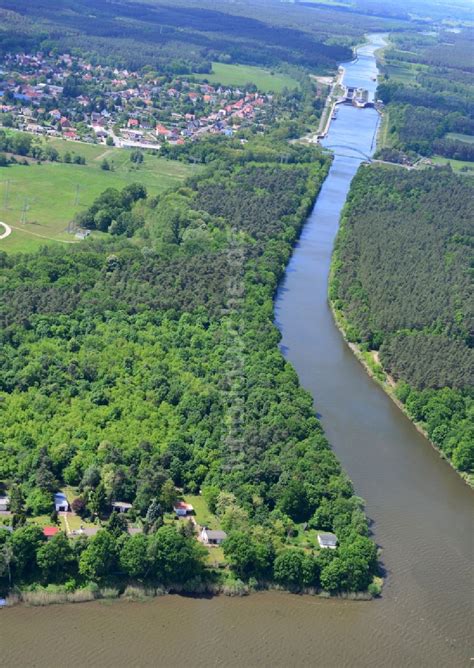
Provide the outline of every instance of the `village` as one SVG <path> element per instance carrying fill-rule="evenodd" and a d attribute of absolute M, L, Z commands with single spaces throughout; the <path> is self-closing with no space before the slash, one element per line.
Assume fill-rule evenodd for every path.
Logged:
<path fill-rule="evenodd" d="M 0 64 L 0 124 L 40 135 L 90 143 L 106 143 L 111 146 L 159 149 L 163 142 L 179 145 L 208 133 L 229 136 L 242 129 L 257 125 L 262 130 L 273 113 L 274 95 L 259 93 L 251 83 L 243 88 L 213 85 L 195 80 L 192 76 L 176 76 L 153 71 L 135 72 L 93 64 L 82 58 L 67 54 L 6 54 Z"/>
<path fill-rule="evenodd" d="M 157 528 L 155 522 L 159 517 L 159 524 L 177 524 L 185 534 L 193 537 L 209 550 L 208 565 L 215 567 L 224 567 L 226 563 L 221 546 L 229 535 L 222 528 L 219 517 L 211 511 L 207 502 L 201 494 L 183 495 L 176 490 L 176 496 L 167 509 L 157 506 L 159 510 L 151 525 L 148 517 L 140 518 L 136 513 L 132 503 L 124 501 L 112 501 L 103 505 L 103 511 L 94 517 L 83 514 L 84 507 L 73 487 L 51 493 L 51 516 L 46 514 L 24 520 L 29 524 L 35 524 L 41 527 L 45 539 L 50 540 L 62 531 L 71 540 L 81 537 L 92 538 L 102 529 L 110 527 L 115 518 L 119 517 L 122 529 L 131 536 Z M 308 549 L 336 549 L 338 543 L 336 535 L 330 532 L 310 530 L 305 523 L 297 542 L 298 546 Z M 15 525 L 15 503 L 4 490 L 0 498 L 0 528 L 13 533 L 19 527 Z"/>

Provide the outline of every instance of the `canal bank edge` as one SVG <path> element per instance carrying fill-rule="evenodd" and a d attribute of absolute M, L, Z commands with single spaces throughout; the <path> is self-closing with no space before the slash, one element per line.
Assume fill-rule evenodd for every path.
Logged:
<path fill-rule="evenodd" d="M 375 351 L 365 351 L 356 343 L 349 340 L 347 332 L 349 324 L 342 309 L 336 307 L 335 300 L 331 298 L 331 293 L 334 283 L 336 266 L 338 259 L 337 238 L 332 254 L 328 284 L 328 301 L 334 321 L 345 342 L 365 369 L 370 378 L 374 380 L 384 391 L 416 428 L 418 432 L 422 434 L 439 455 L 459 476 L 470 488 L 474 490 L 474 478 L 458 470 L 434 442 L 430 438 L 423 425 L 412 418 L 403 404 L 396 395 L 397 383 L 388 373 L 374 355 Z M 338 235 L 344 230 L 346 216 L 346 204 L 341 213 Z"/>
<path fill-rule="evenodd" d="M 58 585 L 53 588 L 49 587 L 39 587 L 29 590 L 17 589 L 9 594 L 1 607 L 10 608 L 18 606 L 35 607 L 43 607 L 54 605 L 85 603 L 96 601 L 121 601 L 142 602 L 168 595 L 174 595 L 197 598 L 211 598 L 220 596 L 235 597 L 244 597 L 254 593 L 276 591 L 285 593 L 309 596 L 321 599 L 342 600 L 358 602 L 365 601 L 370 601 L 380 596 L 383 588 L 383 578 L 375 575 L 371 585 L 371 591 L 331 593 L 315 587 L 289 588 L 273 583 L 259 583 L 254 586 L 248 585 L 240 581 L 232 585 L 214 585 L 210 583 L 204 583 L 194 588 L 181 585 L 155 586 L 146 586 L 140 583 L 132 582 L 122 587 L 109 587 L 87 586 L 70 592 L 66 587 Z"/>

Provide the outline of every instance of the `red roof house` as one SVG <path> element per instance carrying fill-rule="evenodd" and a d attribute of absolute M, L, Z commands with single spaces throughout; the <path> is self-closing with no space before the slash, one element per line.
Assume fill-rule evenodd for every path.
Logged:
<path fill-rule="evenodd" d="M 177 516 L 185 516 L 189 514 L 193 513 L 194 509 L 192 505 L 184 502 L 183 501 L 179 501 L 174 504 L 173 509 Z"/>
<path fill-rule="evenodd" d="M 56 535 L 60 530 L 58 527 L 52 526 L 46 526 L 48 527 L 44 527 L 43 532 L 44 536 L 49 539 Z"/>
<path fill-rule="evenodd" d="M 156 127 L 156 134 L 161 136 L 168 137 L 172 134 L 170 130 L 169 130 L 164 126 L 160 124 L 159 123 Z"/>

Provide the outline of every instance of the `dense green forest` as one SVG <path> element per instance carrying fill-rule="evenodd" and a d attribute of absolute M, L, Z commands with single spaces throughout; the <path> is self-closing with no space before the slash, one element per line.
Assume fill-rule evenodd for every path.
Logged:
<path fill-rule="evenodd" d="M 56 47 L 62 51 L 75 50 L 115 66 L 122 65 L 135 69 L 146 66 L 172 73 L 211 72 L 211 61 L 237 62 L 270 66 L 294 65 L 322 69 L 334 68 L 339 61 L 350 58 L 351 50 L 336 40 L 334 27 L 322 24 L 311 32 L 299 26 L 295 28 L 268 22 L 264 13 L 258 18 L 233 13 L 231 8 L 198 6 L 164 3 L 109 2 L 105 0 L 60 0 L 53 4 L 46 0 L 42 0 L 32 3 L 27 0 L 0 0 L 0 13 L 5 33 L 0 43 L 2 51 L 25 49 L 32 50 L 47 45 Z M 348 39 L 342 29 L 343 43 Z M 360 31 L 352 29 L 353 34 L 360 35 Z"/>
<path fill-rule="evenodd" d="M 68 248 L 49 247 L 34 255 L 1 256 L 0 287 L 2 437 L 0 443 L 0 476 L 12 499 L 14 533 L 1 532 L 4 585 L 61 582 L 73 588 L 91 581 L 101 583 L 122 578 L 194 584 L 219 576 L 204 565 L 204 556 L 184 526 L 163 524 L 163 512 L 169 512 L 177 495 L 202 492 L 228 533 L 223 552 L 234 575 L 244 580 L 276 580 L 289 587 L 314 586 L 334 591 L 367 589 L 376 570 L 376 554 L 362 506 L 328 444 L 308 394 L 300 386 L 295 372 L 276 347 L 280 336 L 273 322 L 273 295 L 300 229 L 330 164 L 317 148 L 303 148 L 275 139 L 262 150 L 261 140 L 229 146 L 218 140 L 202 141 L 201 149 L 214 157 L 204 172 L 176 190 L 151 199 L 139 185 L 103 194 L 84 215 L 106 233 L 103 238 Z M 144 533 L 130 538 L 115 513 L 96 537 L 69 542 L 60 537 L 45 543 L 40 531 L 24 521 L 52 511 L 52 492 L 67 485 L 80 491 L 73 508 L 84 517 L 107 517 L 113 500 L 133 503 L 133 516 L 143 525 Z M 294 541 L 304 523 L 309 530 L 335 531 L 339 542 L 338 550 L 301 550 Z"/>
<path fill-rule="evenodd" d="M 385 141 L 388 145 L 406 152 L 426 156 L 436 155 L 460 160 L 473 161 L 474 157 L 472 144 L 446 135 L 452 133 L 474 136 L 474 89 L 472 77 L 473 65 L 468 55 L 472 49 L 472 29 L 466 28 L 458 32 L 443 30 L 427 35 L 410 31 L 391 34 L 391 46 L 385 50 L 380 66 L 384 75 L 378 86 L 377 95 L 386 105 L 386 127 Z"/>
<path fill-rule="evenodd" d="M 336 244 L 330 293 L 333 305 L 342 321 L 348 339 L 361 345 L 363 349 L 379 351 L 381 365 L 397 382 L 396 395 L 403 402 L 409 415 L 424 426 L 430 438 L 461 472 L 471 475 L 474 469 L 474 432 L 473 409 L 474 363 L 474 312 L 472 294 L 473 231 L 472 225 L 473 189 L 468 179 L 454 175 L 449 168 L 412 171 L 402 169 L 361 167 L 353 182 Z"/>

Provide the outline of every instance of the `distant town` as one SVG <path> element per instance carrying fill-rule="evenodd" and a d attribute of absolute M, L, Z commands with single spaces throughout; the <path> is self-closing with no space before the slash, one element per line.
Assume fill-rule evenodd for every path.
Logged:
<path fill-rule="evenodd" d="M 256 124 L 263 130 L 274 112 L 274 95 L 260 93 L 251 84 L 244 88 L 216 86 L 196 81 L 191 77 L 174 77 L 151 70 L 142 73 L 98 65 L 66 53 L 60 54 L 32 53 L 7 54 L 0 63 L 0 120 L 2 124 L 35 134 L 94 143 L 106 143 L 120 147 L 159 148 L 163 142 L 179 145 L 207 133 L 231 136 L 237 131 Z"/>

